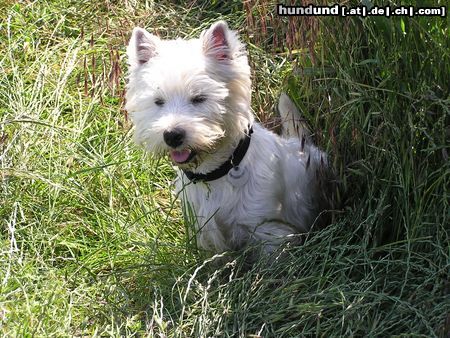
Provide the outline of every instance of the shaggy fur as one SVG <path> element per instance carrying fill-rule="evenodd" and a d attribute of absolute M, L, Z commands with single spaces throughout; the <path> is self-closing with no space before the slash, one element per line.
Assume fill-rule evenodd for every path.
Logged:
<path fill-rule="evenodd" d="M 126 109 L 130 112 L 135 126 L 135 141 L 157 156 L 169 155 L 177 169 L 178 177 L 176 185 L 184 205 L 188 204 L 196 215 L 197 242 L 202 248 L 218 253 L 242 248 L 254 243 L 262 243 L 266 252 L 273 252 L 289 235 L 308 231 L 314 223 L 321 210 L 321 193 L 317 178 L 317 172 L 326 167 L 326 155 L 312 144 L 295 107 L 286 95 L 281 95 L 279 108 L 283 121 L 283 137 L 278 136 L 254 122 L 254 117 L 250 107 L 251 95 L 250 71 L 244 47 L 234 32 L 230 30 L 225 22 L 221 21 L 214 24 L 197 39 L 162 40 L 140 28 L 134 29 L 127 51 L 129 66 Z M 192 183 L 184 174 L 183 170 L 199 173 L 211 172 L 229 159 L 239 142 L 248 132 L 251 125 L 253 129 L 249 148 L 239 167 L 243 175 L 239 180 L 227 175 L 213 181 Z"/>

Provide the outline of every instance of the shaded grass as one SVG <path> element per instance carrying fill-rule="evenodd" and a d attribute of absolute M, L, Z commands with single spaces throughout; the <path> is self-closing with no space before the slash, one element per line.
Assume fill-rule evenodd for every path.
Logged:
<path fill-rule="evenodd" d="M 362 215 L 377 214 L 377 219 L 372 230 L 374 245 L 406 238 L 412 239 L 423 236 L 445 236 L 436 225 L 441 225 L 448 221 L 448 186 L 449 178 L 448 151 L 450 111 L 449 89 L 447 79 L 449 54 L 448 43 L 444 33 L 448 29 L 445 21 L 440 18 L 416 18 L 409 20 L 401 18 L 377 18 L 362 20 L 342 20 L 344 25 L 339 26 L 336 18 L 327 20 L 323 27 L 320 40 L 326 42 L 320 48 L 324 56 L 314 64 L 309 60 L 300 60 L 296 73 L 289 80 L 289 86 L 307 119 L 316 123 L 316 140 L 330 150 L 346 190 L 351 192 L 345 204 L 358 209 L 363 208 Z M 338 39 L 343 30 L 347 39 Z"/>
<path fill-rule="evenodd" d="M 449 331 L 448 160 L 448 43 L 445 39 L 446 26 L 441 21 L 422 18 L 404 21 L 381 18 L 370 20 L 331 18 L 306 24 L 298 29 L 311 32 L 298 40 L 289 36 L 285 20 L 265 20 L 266 31 L 254 29 L 247 39 L 254 73 L 254 109 L 262 121 L 270 121 L 273 103 L 285 75 L 290 75 L 285 85 L 314 129 L 316 141 L 330 152 L 345 192 L 339 197 L 346 206 L 327 230 L 308 235 L 303 246 L 284 249 L 284 258 L 273 264 L 262 260 L 249 269 L 241 255 L 227 254 L 227 264 L 219 256 L 205 260 L 195 249 L 169 188 L 173 173 L 167 161 L 152 159 L 132 144 L 129 123 L 123 110 L 124 45 L 133 25 L 152 27 L 163 37 L 193 37 L 222 15 L 234 27 L 244 27 L 251 15 L 257 25 L 267 8 L 250 5 L 245 14 L 237 4 L 195 2 L 188 8 L 165 2 L 115 5 L 109 2 L 74 1 L 70 2 L 46 1 L 2 7 L 0 44 L 5 53 L 0 56 L 0 241 L 0 333 L 5 336 L 132 336 L 245 337 L 251 335 L 268 337 L 317 336 L 372 336 L 405 335 L 444 336 Z M 293 55 L 281 49 L 286 36 Z"/>

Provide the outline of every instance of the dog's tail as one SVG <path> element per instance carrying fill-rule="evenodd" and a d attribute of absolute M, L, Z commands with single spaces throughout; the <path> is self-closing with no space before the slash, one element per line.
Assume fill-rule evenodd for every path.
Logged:
<path fill-rule="evenodd" d="M 290 138 L 295 137 L 301 140 L 310 141 L 310 132 L 307 126 L 306 122 L 302 117 L 298 109 L 293 102 L 286 93 L 282 92 L 280 96 L 278 105 L 278 109 L 281 119 L 282 132 L 282 136 L 286 138 Z"/>

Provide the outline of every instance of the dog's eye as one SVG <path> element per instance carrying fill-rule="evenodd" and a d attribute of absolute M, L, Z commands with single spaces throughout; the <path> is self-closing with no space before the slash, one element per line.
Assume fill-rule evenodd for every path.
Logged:
<path fill-rule="evenodd" d="M 197 95 L 191 98 L 191 102 L 194 104 L 198 104 L 202 103 L 206 101 L 206 96 L 202 95 Z"/>
<path fill-rule="evenodd" d="M 165 100 L 161 98 L 156 98 L 158 99 L 155 99 L 154 103 L 158 106 L 163 106 L 165 102 Z"/>

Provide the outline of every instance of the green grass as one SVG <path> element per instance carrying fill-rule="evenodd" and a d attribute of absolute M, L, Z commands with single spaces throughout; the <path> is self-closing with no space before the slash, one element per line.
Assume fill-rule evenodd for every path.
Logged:
<path fill-rule="evenodd" d="M 55 1 L 0 4 L 0 334 L 6 337 L 23 336 L 276 337 L 320 336 L 446 336 L 450 330 L 449 261 L 449 128 L 450 124 L 448 18 L 328 18 L 290 21 L 270 16 L 272 4 L 264 2 L 257 6 L 199 1 L 188 7 L 165 2 L 115 5 L 108 1 Z M 333 224 L 319 232 L 308 234 L 302 246 L 285 248 L 283 258 L 273 265 L 263 260 L 248 268 L 242 255 L 229 254 L 226 265 L 220 257 L 205 258 L 197 249 L 169 187 L 174 174 L 167 160 L 155 160 L 132 143 L 129 121 L 123 108 L 124 78 L 126 71 L 124 49 L 133 25 L 151 28 L 164 37 L 192 37 L 220 17 L 228 20 L 233 28 L 239 28 L 249 48 L 254 80 L 253 107 L 261 120 L 270 124 L 275 99 L 282 88 L 288 90 L 311 125 L 317 143 L 331 154 L 341 189 L 336 199 L 344 206 L 335 214 Z M 288 24 L 305 33 L 292 35 Z"/>

